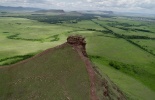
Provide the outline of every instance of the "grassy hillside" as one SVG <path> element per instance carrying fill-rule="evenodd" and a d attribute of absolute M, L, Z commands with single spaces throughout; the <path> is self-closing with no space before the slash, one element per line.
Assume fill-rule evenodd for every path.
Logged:
<path fill-rule="evenodd" d="M 40 54 L 21 63 L 15 64 L 8 68 L 7 67 L 1 68 L 0 69 L 0 98 L 1 100 L 8 99 L 14 100 L 17 99 L 34 99 L 32 100 L 44 99 L 63 100 L 67 100 L 71 99 L 76 100 L 89 100 L 90 98 L 90 88 L 89 77 L 84 63 L 76 52 L 76 51 L 72 49 L 72 47 L 66 44 L 64 46 L 52 49 L 48 49 L 48 50 Z"/>
<path fill-rule="evenodd" d="M 39 17 L 31 16 L 23 18 L 1 17 L 0 20 L 0 44 L 1 48 L 0 53 L 0 65 L 11 64 L 9 63 L 14 62 L 31 57 L 33 55 L 42 51 L 46 49 L 60 44 L 66 41 L 66 37 L 70 35 L 77 34 L 82 35 L 86 37 L 87 45 L 86 49 L 89 56 L 102 75 L 107 74 L 110 79 L 119 86 L 119 87 L 128 97 L 128 99 L 139 100 L 154 100 L 155 98 L 154 93 L 155 95 L 155 71 L 155 50 L 154 46 L 155 36 L 155 28 L 154 30 L 155 23 L 148 20 L 141 20 L 141 18 L 127 17 L 118 17 L 97 16 L 94 18 L 88 16 L 83 18 L 77 17 L 73 18 L 67 17 L 62 16 L 54 17 L 54 19 L 50 16 L 37 16 Z M 7 77 L 5 72 L 8 70 L 3 69 L 3 75 Z M 59 22 L 58 18 L 62 18 Z M 24 19 L 28 17 L 30 19 Z M 50 24 L 54 22 L 56 24 Z M 33 19 L 35 20 L 28 20 Z M 42 21 L 44 22 L 37 22 Z"/>

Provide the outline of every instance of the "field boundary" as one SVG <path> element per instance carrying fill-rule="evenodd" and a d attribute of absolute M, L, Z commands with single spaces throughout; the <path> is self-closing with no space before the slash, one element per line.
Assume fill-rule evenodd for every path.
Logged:
<path fill-rule="evenodd" d="M 118 38 L 121 38 L 125 40 L 129 43 L 133 45 L 146 52 L 150 54 L 155 57 L 155 54 L 149 51 L 140 45 L 132 41 L 124 36 L 119 34 L 115 32 L 103 25 L 99 23 L 92 20 L 91 21 L 100 26 L 108 30 L 110 35 L 111 34 L 112 34 Z M 153 37 L 152 39 L 154 39 Z"/>

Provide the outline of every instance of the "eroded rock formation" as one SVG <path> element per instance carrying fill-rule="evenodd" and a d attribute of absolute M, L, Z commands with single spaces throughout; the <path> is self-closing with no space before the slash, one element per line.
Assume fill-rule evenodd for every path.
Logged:
<path fill-rule="evenodd" d="M 82 51 L 83 55 L 86 56 L 87 56 L 86 49 L 85 45 L 86 47 L 86 43 L 85 38 L 79 35 L 75 35 L 77 36 L 69 36 L 67 39 L 67 43 L 73 46 L 75 46 Z"/>

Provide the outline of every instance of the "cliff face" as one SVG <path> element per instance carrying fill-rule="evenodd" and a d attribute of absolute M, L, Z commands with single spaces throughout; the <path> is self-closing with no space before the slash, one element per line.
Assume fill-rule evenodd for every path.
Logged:
<path fill-rule="evenodd" d="M 86 66 L 87 71 L 89 75 L 91 90 L 90 91 L 91 96 L 91 100 L 126 100 L 126 96 L 123 93 L 106 75 L 102 73 L 103 74 L 101 74 L 99 69 L 95 66 L 92 63 L 87 56 L 86 49 L 86 42 L 84 37 L 80 36 L 69 36 L 67 39 L 67 43 L 69 44 L 77 51 L 81 58 L 84 62 Z"/>
<path fill-rule="evenodd" d="M 86 42 L 84 37 L 80 36 L 69 36 L 67 39 L 67 43 L 73 46 L 75 46 L 82 51 L 83 55 L 86 56 L 87 56 L 86 49 L 85 45 L 86 47 Z"/>

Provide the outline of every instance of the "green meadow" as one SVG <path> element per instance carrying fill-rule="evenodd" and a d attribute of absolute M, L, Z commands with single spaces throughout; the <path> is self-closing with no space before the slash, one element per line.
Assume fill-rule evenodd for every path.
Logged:
<path fill-rule="evenodd" d="M 75 23 L 67 22 L 69 21 L 53 24 L 49 23 L 35 19 L 34 20 L 25 18 L 16 17 L 0 17 L 0 65 L 2 66 L 9 65 L 28 58 L 41 52 L 49 48 L 54 47 L 63 43 L 66 42 L 66 37 L 72 35 L 81 35 L 85 37 L 87 42 L 86 49 L 89 57 L 95 66 L 97 66 L 101 74 L 106 74 L 123 92 L 127 95 L 128 99 L 135 100 L 154 100 L 155 98 L 155 46 L 155 22 L 152 22 L 144 20 L 139 21 L 135 18 L 121 17 L 111 16 L 113 17 L 106 17 L 102 16 L 100 17 L 96 17 L 92 19 L 85 20 L 79 20 Z"/>
<path fill-rule="evenodd" d="M 74 30 L 73 28 L 69 28 L 64 26 L 56 25 L 51 25 L 46 23 L 42 23 L 35 21 L 27 19 L 21 18 L 13 18 L 5 17 L 7 18 L 2 17 L 1 19 L 0 17 L 0 44 L 1 48 L 0 53 L 0 65 L 3 65 L 11 63 L 12 60 L 19 59 L 19 57 L 16 57 L 14 56 L 27 55 L 28 55 L 32 53 L 35 54 L 47 49 L 48 48 L 56 46 L 61 44 L 65 42 L 66 40 L 64 33 Z M 14 57 L 16 58 L 11 59 L 11 57 Z"/>

